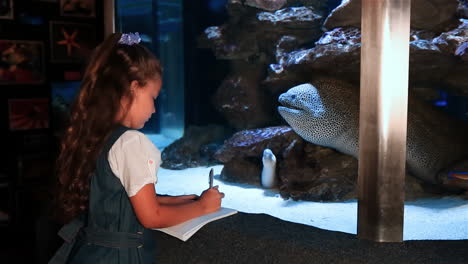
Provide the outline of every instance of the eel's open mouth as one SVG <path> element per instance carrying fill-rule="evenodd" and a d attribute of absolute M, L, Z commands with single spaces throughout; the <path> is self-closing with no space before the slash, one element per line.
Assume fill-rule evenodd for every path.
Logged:
<path fill-rule="evenodd" d="M 289 113 L 290 114 L 297 115 L 301 113 L 301 110 L 296 108 L 281 106 L 282 105 L 278 106 L 278 112 L 281 114 L 285 114 Z"/>
<path fill-rule="evenodd" d="M 301 110 L 301 109 L 295 106 L 290 103 L 289 102 L 289 101 L 285 99 L 280 96 L 278 100 L 278 101 L 280 104 L 280 106 L 278 106 L 278 109 L 290 110 L 294 110 L 297 111 Z"/>

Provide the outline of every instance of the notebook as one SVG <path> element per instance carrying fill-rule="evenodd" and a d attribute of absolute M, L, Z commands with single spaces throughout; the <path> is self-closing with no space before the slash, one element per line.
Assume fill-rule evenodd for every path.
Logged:
<path fill-rule="evenodd" d="M 165 233 L 175 237 L 183 241 L 187 241 L 188 239 L 205 225 L 210 222 L 226 217 L 230 216 L 237 213 L 237 210 L 221 207 L 218 211 L 195 218 L 171 227 L 154 229 L 152 230 L 157 230 Z"/>

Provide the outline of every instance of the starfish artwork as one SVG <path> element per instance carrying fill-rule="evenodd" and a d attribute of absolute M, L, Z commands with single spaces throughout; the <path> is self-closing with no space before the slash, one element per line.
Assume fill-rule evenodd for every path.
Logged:
<path fill-rule="evenodd" d="M 76 37 L 78 33 L 78 31 L 79 30 L 75 29 L 72 34 L 69 34 L 62 26 L 62 32 L 64 39 L 56 42 L 59 45 L 66 45 L 67 51 L 67 55 L 70 56 L 72 55 L 72 51 L 73 47 L 80 49 L 81 47 L 76 41 Z"/>

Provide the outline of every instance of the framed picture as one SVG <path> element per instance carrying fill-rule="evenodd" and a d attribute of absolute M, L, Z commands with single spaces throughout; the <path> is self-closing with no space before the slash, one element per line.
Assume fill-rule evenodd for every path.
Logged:
<path fill-rule="evenodd" d="M 53 176 L 53 161 L 46 151 L 42 153 L 35 153 L 25 154 L 21 155 L 17 158 L 18 182 L 22 183 L 26 183 L 38 180 L 42 180 L 43 181 L 49 179 L 51 174 Z"/>
<path fill-rule="evenodd" d="M 97 44 L 95 26 L 88 24 L 72 23 L 53 21 L 50 22 L 51 52 L 51 62 L 61 63 L 79 63 L 85 60 L 91 53 Z"/>
<path fill-rule="evenodd" d="M 20 12 L 16 15 L 16 19 L 20 24 L 33 25 L 45 25 L 46 18 L 44 16 L 38 15 L 33 15 L 27 12 Z"/>
<path fill-rule="evenodd" d="M 29 99 L 8 99 L 9 115 L 9 126 L 11 131 L 29 130 L 38 129 L 42 129 L 49 128 L 49 98 L 33 98 Z"/>
<path fill-rule="evenodd" d="M 70 112 L 70 108 L 74 101 L 79 91 L 81 82 L 79 81 L 75 81 L 71 82 L 51 82 L 51 87 L 52 107 L 56 106 L 58 108 L 62 109 L 66 112 Z"/>
<path fill-rule="evenodd" d="M 13 19 L 13 14 L 14 10 L 13 5 L 13 0 L 0 0 L 0 19 Z"/>
<path fill-rule="evenodd" d="M 34 84 L 43 83 L 45 79 L 44 48 L 44 43 L 37 41 L 9 40 L 0 40 L 0 84 Z"/>
<path fill-rule="evenodd" d="M 48 152 L 51 141 L 47 131 L 39 131 L 36 133 L 26 133 L 22 135 L 17 135 L 15 138 L 15 148 L 20 151 L 20 153 L 26 154 L 35 153 Z"/>
<path fill-rule="evenodd" d="M 52 128 L 53 132 L 60 135 L 69 123 L 70 119 L 71 106 L 72 106 L 79 91 L 80 86 L 81 82 L 76 81 L 74 82 L 52 82 L 51 87 L 51 96 L 52 102 L 51 106 L 52 122 Z"/>
<path fill-rule="evenodd" d="M 96 15 L 96 5 L 95 0 L 60 0 L 60 15 L 63 16 L 67 16 L 88 17 L 95 17 Z"/>

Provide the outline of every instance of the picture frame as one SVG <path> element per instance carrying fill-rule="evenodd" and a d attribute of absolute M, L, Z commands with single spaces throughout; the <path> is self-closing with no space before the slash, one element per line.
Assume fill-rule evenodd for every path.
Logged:
<path fill-rule="evenodd" d="M 21 131 L 41 129 L 45 129 L 49 128 L 49 98 L 23 98 L 19 99 L 8 99 L 8 109 L 9 127 L 10 131 Z"/>
<path fill-rule="evenodd" d="M 0 0 L 0 19 L 7 19 L 12 20 L 14 17 L 14 9 L 13 0 Z"/>
<path fill-rule="evenodd" d="M 71 107 L 75 100 L 77 95 L 78 95 L 81 83 L 80 81 L 70 81 L 66 82 L 51 82 L 51 90 L 52 106 L 56 105 L 57 107 L 62 109 L 68 112 L 71 110 Z"/>
<path fill-rule="evenodd" d="M 45 72 L 44 49 L 44 43 L 40 41 L 16 40 L 12 40 L 0 39 L 0 85 L 29 84 L 40 84 L 44 82 L 46 78 Z"/>
<path fill-rule="evenodd" d="M 16 19 L 19 23 L 20 24 L 29 25 L 42 26 L 44 25 L 46 20 L 45 17 L 38 15 L 31 15 L 25 12 L 17 14 Z"/>
<path fill-rule="evenodd" d="M 60 15 L 63 16 L 86 17 L 89 18 L 95 18 L 96 16 L 96 1 L 94 0 L 60 0 Z"/>
<path fill-rule="evenodd" d="M 62 22 L 60 21 L 50 21 L 50 46 L 51 50 L 50 55 L 50 61 L 54 63 L 81 63 L 87 59 L 97 44 L 96 31 L 95 27 L 91 24 Z"/>
<path fill-rule="evenodd" d="M 52 126 L 51 126 L 53 133 L 58 135 L 62 134 L 66 127 L 70 121 L 70 115 L 72 106 L 75 101 L 80 89 L 81 81 L 72 81 L 70 82 L 51 82 L 51 114 Z"/>
<path fill-rule="evenodd" d="M 53 173 L 53 162 L 50 156 L 47 152 L 41 152 L 37 153 L 31 153 L 25 154 L 23 153 L 17 157 L 18 182 L 24 183 L 36 181 L 41 180 L 47 180 Z"/>
<path fill-rule="evenodd" d="M 24 154 L 39 153 L 46 151 L 46 153 L 49 149 L 51 142 L 50 136 L 47 131 L 39 131 L 34 133 L 26 133 L 21 135 L 17 135 L 15 138 L 15 146 L 20 152 Z"/>

